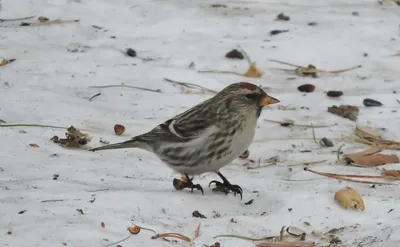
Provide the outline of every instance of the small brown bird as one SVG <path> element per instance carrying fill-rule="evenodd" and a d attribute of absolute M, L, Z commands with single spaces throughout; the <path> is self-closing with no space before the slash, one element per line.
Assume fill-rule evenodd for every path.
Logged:
<path fill-rule="evenodd" d="M 136 136 L 129 140 L 92 149 L 89 151 L 95 151 L 111 149 L 134 148 L 139 148 L 154 153 L 170 168 L 186 176 L 185 187 L 190 188 L 192 192 L 194 188 L 199 190 L 204 194 L 202 187 L 198 184 L 194 184 L 188 176 L 199 175 L 206 172 L 216 172 L 223 182 L 212 180 L 209 185 L 213 183 L 220 189 L 233 192 L 242 195 L 242 188 L 237 185 L 232 185 L 218 170 L 233 161 L 249 147 L 254 137 L 257 121 L 264 106 L 277 103 L 280 101 L 268 95 L 259 87 L 249 82 L 240 82 L 229 85 L 213 97 L 168 120 L 146 133 Z"/>

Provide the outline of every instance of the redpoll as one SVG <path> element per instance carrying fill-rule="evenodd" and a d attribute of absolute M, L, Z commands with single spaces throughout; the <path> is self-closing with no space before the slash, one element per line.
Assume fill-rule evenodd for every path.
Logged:
<path fill-rule="evenodd" d="M 257 121 L 264 106 L 277 103 L 280 101 L 269 96 L 259 87 L 246 81 L 229 85 L 213 97 L 162 123 L 150 131 L 126 141 L 95 148 L 89 151 L 129 148 L 139 148 L 154 153 L 158 158 L 175 171 L 186 176 L 184 187 L 199 190 L 204 194 L 202 187 L 198 184 L 194 184 L 188 176 L 199 175 L 206 172 L 216 172 L 223 181 L 211 181 L 209 186 L 215 182 L 215 189 L 229 191 L 242 195 L 242 188 L 237 185 L 232 185 L 218 170 L 230 163 L 248 148 L 254 137 Z"/>

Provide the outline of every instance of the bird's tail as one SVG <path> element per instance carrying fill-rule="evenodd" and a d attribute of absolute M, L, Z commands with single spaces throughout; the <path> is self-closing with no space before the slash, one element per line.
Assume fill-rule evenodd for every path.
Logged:
<path fill-rule="evenodd" d="M 132 148 L 139 148 L 146 149 L 146 144 L 145 144 L 137 139 L 138 138 L 133 138 L 133 139 L 126 141 L 118 143 L 111 144 L 95 148 L 88 150 L 91 151 L 96 151 L 113 149 L 117 149 Z"/>

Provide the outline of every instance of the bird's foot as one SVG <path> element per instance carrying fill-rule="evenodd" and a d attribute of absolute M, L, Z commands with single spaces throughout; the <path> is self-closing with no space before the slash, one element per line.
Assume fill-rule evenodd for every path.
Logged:
<path fill-rule="evenodd" d="M 213 182 L 214 183 L 215 183 L 216 188 L 213 188 L 213 191 L 220 192 L 227 194 L 231 191 L 235 194 L 233 195 L 239 194 L 242 200 L 242 195 L 243 191 L 241 187 L 238 185 L 233 185 L 231 184 L 225 179 L 226 180 L 222 183 L 218 181 L 214 180 L 209 183 L 209 188 Z"/>
<path fill-rule="evenodd" d="M 191 189 L 191 193 L 193 193 L 193 190 L 196 189 L 201 191 L 204 196 L 204 192 L 202 186 L 198 184 L 193 184 L 192 179 L 190 179 L 186 174 L 184 178 L 184 180 L 176 179 L 176 177 L 173 181 L 173 184 L 175 188 L 175 189 L 179 190 L 183 190 L 183 189 L 187 188 Z"/>

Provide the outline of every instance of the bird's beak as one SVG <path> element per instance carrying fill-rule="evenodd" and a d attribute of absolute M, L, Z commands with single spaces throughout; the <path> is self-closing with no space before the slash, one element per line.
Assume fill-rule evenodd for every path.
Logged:
<path fill-rule="evenodd" d="M 268 105 L 277 103 L 281 102 L 279 100 L 269 96 L 266 96 L 261 99 L 259 104 L 263 107 Z"/>

